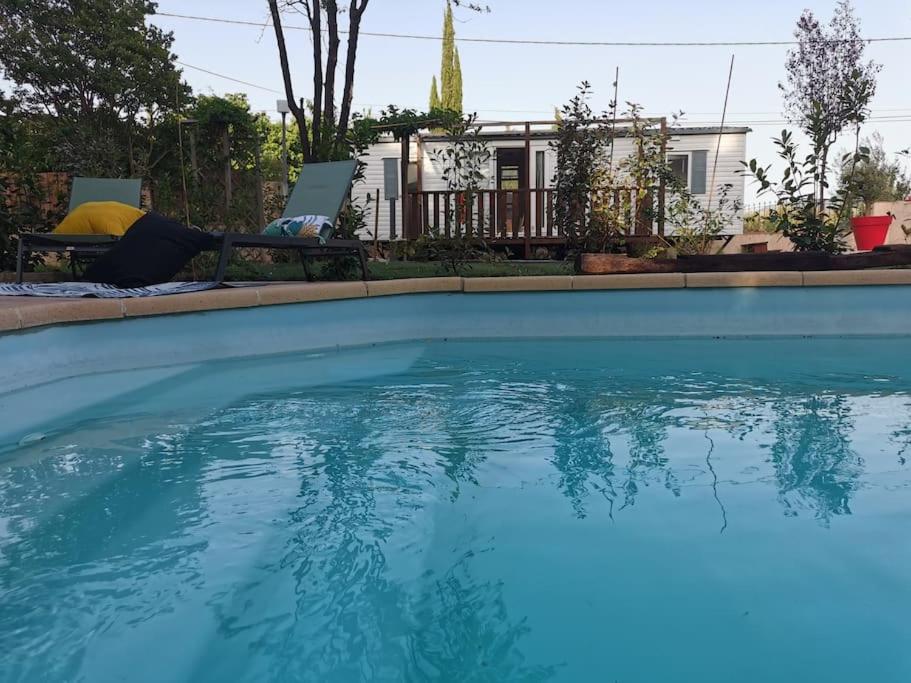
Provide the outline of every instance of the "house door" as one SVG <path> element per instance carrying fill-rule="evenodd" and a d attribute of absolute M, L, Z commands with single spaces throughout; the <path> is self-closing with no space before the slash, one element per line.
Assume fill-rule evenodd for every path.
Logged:
<path fill-rule="evenodd" d="M 510 191 L 505 194 L 505 200 L 501 200 L 498 208 L 500 212 L 498 226 L 501 231 L 504 227 L 511 236 L 514 230 L 520 232 L 524 223 L 524 214 L 525 204 L 522 194 L 514 191 L 525 189 L 524 182 L 527 176 L 525 151 L 521 148 L 497 148 L 497 189 Z"/>

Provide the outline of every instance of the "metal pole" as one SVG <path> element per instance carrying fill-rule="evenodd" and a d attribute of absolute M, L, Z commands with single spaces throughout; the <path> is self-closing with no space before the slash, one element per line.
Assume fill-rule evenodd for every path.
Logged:
<path fill-rule="evenodd" d="M 288 158 L 287 135 L 287 124 L 286 122 L 287 112 L 281 112 L 282 118 L 282 167 L 283 171 L 282 176 L 282 190 L 283 198 L 287 200 L 289 192 L 289 177 Z"/>
<path fill-rule="evenodd" d="M 616 134 L 617 117 L 619 104 L 618 102 L 619 70 L 619 66 L 617 66 L 615 70 L 614 89 L 614 98 L 612 104 L 612 113 L 611 134 L 609 158 L 608 168 L 609 174 L 613 174 L 614 141 Z"/>
<path fill-rule="evenodd" d="M 717 168 L 722 138 L 724 133 L 723 129 L 725 124 L 727 107 L 728 107 L 729 94 L 733 71 L 735 55 L 732 53 L 730 64 L 722 114 L 720 130 L 716 147 L 711 178 L 712 178 L 708 196 L 707 209 L 711 210 L 711 204 L 713 197 L 715 185 Z"/>

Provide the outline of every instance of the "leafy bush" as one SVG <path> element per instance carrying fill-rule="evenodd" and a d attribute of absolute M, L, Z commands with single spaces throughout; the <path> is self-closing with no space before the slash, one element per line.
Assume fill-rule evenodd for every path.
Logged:
<path fill-rule="evenodd" d="M 717 204 L 712 208 L 707 207 L 693 196 L 687 189 L 678 187 L 672 194 L 667 209 L 667 224 L 673 228 L 673 246 L 679 255 L 694 255 L 709 254 L 714 250 L 716 242 L 726 229 L 730 227 L 742 207 L 740 200 L 732 200 L 729 196 L 734 186 L 730 184 L 725 184 L 719 187 Z"/>
<path fill-rule="evenodd" d="M 569 251 L 618 251 L 623 248 L 622 239 L 623 231 L 606 202 L 599 205 L 596 199 L 597 194 L 610 188 L 610 170 L 607 162 L 609 145 L 614 134 L 607 114 L 596 118 L 589 103 L 592 93 L 591 85 L 584 80 L 578 88 L 577 95 L 561 108 L 556 127 L 556 139 L 550 144 L 557 157 L 555 174 L 553 180 L 555 190 L 554 219 L 563 228 Z"/>
<path fill-rule="evenodd" d="M 872 137 L 864 141 L 864 147 L 869 150 L 869 154 L 855 163 L 853 155 L 846 154 L 839 170 L 839 184 L 842 191 L 851 194 L 865 214 L 869 215 L 873 213 L 873 204 L 878 201 L 900 201 L 911 194 L 911 178 L 905 170 L 902 163 L 897 159 L 890 160 L 885 150 L 882 136 L 875 132 Z"/>
<path fill-rule="evenodd" d="M 486 169 L 492 154 L 486 142 L 481 136 L 481 129 L 476 123 L 478 115 L 472 114 L 463 118 L 461 117 L 449 121 L 444 129 L 447 137 L 447 144 L 432 151 L 430 156 L 442 166 L 441 176 L 450 192 L 458 193 L 450 209 L 450 223 L 456 226 L 456 232 L 460 234 L 467 231 L 469 207 L 475 206 L 474 198 L 487 180 Z M 478 221 L 474 221 L 474 230 L 483 234 L 484 226 Z"/>
<path fill-rule="evenodd" d="M 412 243 L 410 258 L 421 261 L 434 261 L 442 264 L 455 275 L 462 275 L 471 269 L 471 262 L 481 260 L 493 260 L 493 254 L 484 240 L 476 237 L 443 237 L 436 235 L 423 235 Z"/>
<path fill-rule="evenodd" d="M 769 176 L 770 167 L 760 167 L 754 158 L 747 165 L 748 171 L 760 186 L 759 194 L 770 192 L 776 196 L 777 205 L 768 212 L 767 221 L 779 232 L 790 239 L 798 251 L 821 251 L 834 254 L 844 251 L 845 217 L 850 210 L 851 198 L 849 192 L 841 190 L 830 200 L 826 209 L 820 211 L 819 200 L 815 190 L 820 181 L 818 175 L 820 162 L 815 151 L 799 159 L 799 148 L 789 131 L 783 130 L 780 137 L 774 139 L 785 168 L 780 181 L 773 181 Z M 860 160 L 864 151 L 859 148 L 856 159 Z"/>

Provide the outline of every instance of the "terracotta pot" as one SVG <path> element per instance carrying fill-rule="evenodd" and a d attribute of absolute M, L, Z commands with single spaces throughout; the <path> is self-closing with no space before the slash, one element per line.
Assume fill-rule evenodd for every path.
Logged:
<path fill-rule="evenodd" d="M 855 239 L 857 251 L 868 251 L 884 244 L 886 239 L 887 234 L 894 217 L 890 215 L 884 215 L 882 216 L 865 216 L 852 218 L 852 228 Z"/>

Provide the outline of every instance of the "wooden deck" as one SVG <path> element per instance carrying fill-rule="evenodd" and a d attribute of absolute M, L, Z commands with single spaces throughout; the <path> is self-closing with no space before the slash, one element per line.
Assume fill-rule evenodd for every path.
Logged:
<path fill-rule="evenodd" d="M 492 246 L 511 246 L 522 247 L 526 258 L 530 257 L 533 249 L 539 246 L 562 246 L 567 242 L 563 228 L 555 219 L 555 189 L 545 189 L 483 190 L 472 193 L 445 191 L 425 191 L 409 194 L 411 209 L 409 239 L 430 235 L 448 238 L 459 237 L 479 237 Z M 664 207 L 657 190 L 650 189 L 643 193 L 634 187 L 619 187 L 601 193 L 593 200 L 593 205 L 604 210 L 616 210 L 627 227 L 626 235 L 633 236 L 663 235 L 664 227 L 660 211 L 658 220 L 652 221 L 649 206 Z M 639 199 L 644 193 L 645 201 Z"/>

